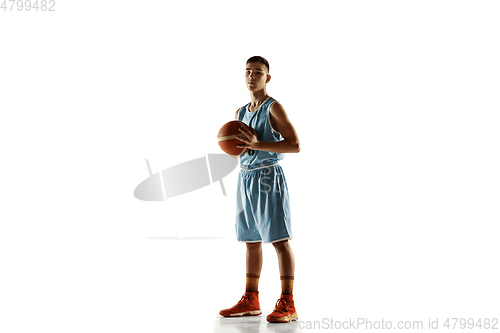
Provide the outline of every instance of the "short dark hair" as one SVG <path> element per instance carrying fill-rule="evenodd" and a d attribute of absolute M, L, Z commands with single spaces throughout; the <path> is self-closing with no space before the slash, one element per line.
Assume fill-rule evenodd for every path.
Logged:
<path fill-rule="evenodd" d="M 246 63 L 254 62 L 258 62 L 266 66 L 269 74 L 270 67 L 269 66 L 269 62 L 264 58 L 260 56 L 254 56 L 250 58 L 249 58 Z"/>

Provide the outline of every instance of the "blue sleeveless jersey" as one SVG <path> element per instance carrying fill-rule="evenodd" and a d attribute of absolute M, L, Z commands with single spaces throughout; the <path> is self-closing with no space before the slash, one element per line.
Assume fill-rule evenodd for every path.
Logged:
<path fill-rule="evenodd" d="M 251 102 L 240 108 L 238 115 L 238 120 L 243 122 L 256 130 L 258 141 L 271 142 L 275 142 L 282 141 L 283 139 L 282 135 L 271 127 L 270 120 L 270 110 L 271 106 L 276 100 L 269 96 L 260 106 L 256 111 L 249 111 L 248 108 Z M 258 150 L 253 151 L 248 151 L 241 155 L 240 156 L 240 166 L 258 166 L 275 163 L 283 159 L 285 154 Z"/>

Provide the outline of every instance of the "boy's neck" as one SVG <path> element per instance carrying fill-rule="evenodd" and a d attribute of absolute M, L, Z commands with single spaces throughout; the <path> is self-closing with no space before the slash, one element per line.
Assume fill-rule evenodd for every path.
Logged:
<path fill-rule="evenodd" d="M 251 97 L 251 102 L 250 107 L 253 109 L 255 109 L 259 107 L 269 96 L 264 89 L 259 91 L 253 92 L 250 93 Z"/>

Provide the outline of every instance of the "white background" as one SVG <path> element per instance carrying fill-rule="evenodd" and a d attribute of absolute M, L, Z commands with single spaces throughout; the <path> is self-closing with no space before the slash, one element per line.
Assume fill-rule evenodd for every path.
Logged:
<path fill-rule="evenodd" d="M 211 331 L 219 322 L 218 311 L 234 304 L 244 292 L 245 246 L 234 239 L 236 171 L 224 179 L 228 197 L 223 196 L 218 184 L 163 202 L 146 202 L 135 199 L 132 190 L 149 175 L 144 159 L 149 159 L 153 173 L 208 153 L 221 153 L 215 138 L 219 129 L 250 97 L 244 83 L 244 65 L 249 56 L 262 55 L 270 62 L 271 79 L 266 92 L 282 103 L 299 136 L 302 152 L 288 155 L 282 163 L 290 191 L 296 264 L 295 298 L 300 320 L 367 318 L 373 320 L 423 320 L 453 317 L 491 318 L 500 314 L 498 252 L 500 167 L 499 148 L 500 6 L 497 1 L 106 1 L 56 1 L 55 12 L 0 11 L 0 111 L 1 167 L 0 180 L 0 332 L 146 332 Z M 279 270 L 273 246 L 264 244 L 264 266 L 260 280 L 261 306 L 267 316 L 280 294 Z M 212 240 L 167 240 L 154 237 L 220 237 Z"/>

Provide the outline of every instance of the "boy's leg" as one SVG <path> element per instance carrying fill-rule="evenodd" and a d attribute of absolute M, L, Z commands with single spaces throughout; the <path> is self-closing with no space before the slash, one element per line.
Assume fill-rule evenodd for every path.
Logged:
<path fill-rule="evenodd" d="M 278 256 L 280 275 L 281 275 L 282 293 L 272 313 L 267 316 L 267 321 L 272 322 L 288 322 L 291 320 L 297 320 L 298 318 L 293 299 L 293 288 L 294 276 L 295 262 L 292 250 L 288 240 L 273 243 Z"/>
<path fill-rule="evenodd" d="M 293 252 L 290 244 L 287 240 L 282 241 L 273 243 L 278 256 L 279 265 L 279 269 L 282 283 L 282 293 L 291 295 L 293 292 L 293 279 L 294 275 L 295 263 Z"/>
<path fill-rule="evenodd" d="M 247 247 L 246 256 L 246 291 L 254 292 L 258 291 L 258 283 L 260 275 L 262 268 L 263 259 L 262 250 L 262 242 L 257 242 L 255 243 L 246 243 Z"/>
<path fill-rule="evenodd" d="M 262 267 L 262 242 L 256 242 L 254 243 L 247 243 L 246 264 L 246 289 L 245 293 L 237 304 L 230 308 L 219 311 L 221 316 L 228 317 L 233 316 L 260 315 L 261 313 L 258 292 L 258 282 Z"/>

